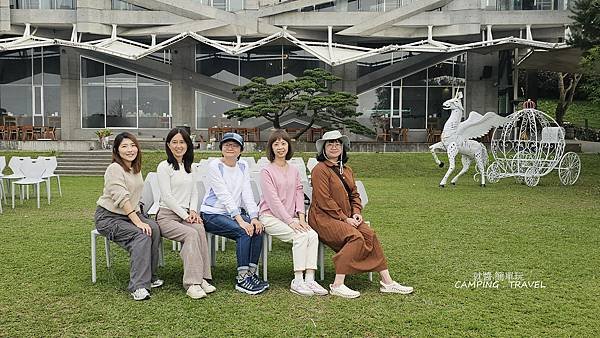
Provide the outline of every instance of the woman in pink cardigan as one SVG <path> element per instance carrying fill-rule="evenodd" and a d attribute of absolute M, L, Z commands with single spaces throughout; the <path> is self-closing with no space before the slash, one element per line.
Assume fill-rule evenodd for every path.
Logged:
<path fill-rule="evenodd" d="M 318 235 L 306 222 L 304 206 L 304 195 L 299 173 L 297 169 L 286 162 L 293 156 L 290 137 L 285 130 L 278 129 L 271 134 L 267 147 L 267 156 L 270 162 L 261 172 L 261 178 L 262 198 L 260 204 L 259 218 L 268 234 L 288 243 L 292 243 L 292 251 L 295 276 L 290 285 L 290 291 L 296 294 L 308 296 L 317 295 L 327 295 L 328 291 L 315 281 L 315 272 L 317 268 L 318 240 Z"/>

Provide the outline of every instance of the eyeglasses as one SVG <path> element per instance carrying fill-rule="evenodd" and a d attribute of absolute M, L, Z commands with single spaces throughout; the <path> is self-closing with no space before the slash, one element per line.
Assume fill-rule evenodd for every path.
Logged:
<path fill-rule="evenodd" d="M 338 142 L 335 142 L 331 143 L 326 143 L 326 146 L 330 148 L 338 148 L 342 146 L 342 144 Z"/>
<path fill-rule="evenodd" d="M 225 143 L 221 146 L 223 147 L 226 148 L 224 147 L 231 148 L 238 148 L 242 147 L 237 143 L 233 142 L 229 143 Z"/>

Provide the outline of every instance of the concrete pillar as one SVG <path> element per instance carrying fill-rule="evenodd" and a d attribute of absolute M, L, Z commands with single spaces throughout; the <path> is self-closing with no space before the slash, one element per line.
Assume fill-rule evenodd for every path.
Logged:
<path fill-rule="evenodd" d="M 10 30 L 10 6 L 9 8 L 10 3 L 9 0 L 0 0 L 0 31 L 6 31 Z"/>
<path fill-rule="evenodd" d="M 67 140 L 82 139 L 81 130 L 80 90 L 80 61 L 79 54 L 76 49 L 65 47 L 60 47 L 61 97 L 61 131 L 60 136 L 62 140 Z"/>
<path fill-rule="evenodd" d="M 194 129 L 196 125 L 195 118 L 195 93 L 190 81 L 195 70 L 195 43 L 184 42 L 175 46 L 172 53 L 171 98 L 172 126 L 186 125 Z"/>
<path fill-rule="evenodd" d="M 497 112 L 498 108 L 498 94 L 497 90 L 498 72 L 498 54 L 494 53 L 485 55 L 474 53 L 468 53 L 467 58 L 467 79 L 466 98 L 464 105 L 467 112 L 472 111 L 476 111 L 480 113 L 491 111 Z M 483 67 L 491 67 L 491 73 L 488 68 Z"/>

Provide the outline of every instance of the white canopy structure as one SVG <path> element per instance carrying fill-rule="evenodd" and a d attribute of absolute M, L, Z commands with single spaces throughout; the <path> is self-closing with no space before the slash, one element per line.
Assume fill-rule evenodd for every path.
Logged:
<path fill-rule="evenodd" d="M 303 41 L 296 38 L 284 27 L 278 32 L 254 42 L 242 42 L 239 35 L 236 42 L 214 40 L 192 32 L 183 32 L 157 44 L 156 37 L 152 35 L 152 43 L 148 45 L 132 40 L 117 36 L 117 26 L 113 25 L 111 37 L 97 40 L 82 42 L 78 38 L 75 25 L 70 40 L 44 38 L 36 36 L 30 32 L 30 25 L 27 24 L 23 36 L 0 39 L 0 51 L 18 50 L 43 46 L 59 45 L 91 50 L 130 60 L 137 60 L 171 45 L 188 37 L 213 47 L 231 55 L 238 55 L 272 42 L 278 39 L 285 39 L 326 63 L 333 66 L 355 61 L 374 55 L 397 51 L 427 53 L 449 53 L 467 51 L 486 53 L 501 49 L 528 48 L 532 49 L 553 50 L 568 48 L 566 43 L 551 43 L 533 40 L 529 33 L 527 39 L 509 37 L 494 39 L 489 33 L 486 40 L 467 44 L 452 44 L 433 40 L 430 25 L 428 39 L 401 45 L 389 45 L 379 48 L 369 48 L 333 43 L 331 27 L 329 27 L 328 42 L 314 41 Z"/>

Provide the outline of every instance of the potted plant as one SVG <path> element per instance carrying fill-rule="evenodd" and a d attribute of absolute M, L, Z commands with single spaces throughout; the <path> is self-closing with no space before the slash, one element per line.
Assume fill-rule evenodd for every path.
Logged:
<path fill-rule="evenodd" d="M 109 149 L 109 136 L 113 135 L 112 134 L 112 132 L 109 128 L 106 128 L 96 131 L 96 135 L 98 136 L 101 146 L 102 149 Z"/>

